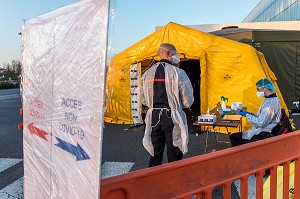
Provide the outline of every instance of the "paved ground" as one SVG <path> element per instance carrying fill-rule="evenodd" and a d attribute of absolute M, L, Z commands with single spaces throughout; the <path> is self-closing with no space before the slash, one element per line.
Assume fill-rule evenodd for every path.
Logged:
<path fill-rule="evenodd" d="M 23 148 L 22 141 L 22 133 L 18 129 L 18 124 L 23 120 L 19 114 L 19 108 L 21 107 L 21 103 L 19 95 L 19 89 L 13 89 L 11 90 L 0 90 L 0 164 L 0 169 L 3 164 L 4 158 L 17 159 L 23 159 L 23 155 L 22 148 Z M 0 190 L 17 180 L 23 176 L 23 161 L 16 161 L 16 164 L 9 168 L 1 172 L 0 173 Z"/>
<path fill-rule="evenodd" d="M 142 145 L 142 141 L 144 130 L 143 126 L 138 128 L 133 128 L 126 130 L 131 126 L 127 125 L 116 125 L 107 123 L 104 131 L 103 152 L 103 162 L 108 161 L 116 161 L 116 160 L 128 162 L 135 162 L 132 171 L 142 169 L 147 167 L 150 156 L 147 152 Z M 198 137 L 194 132 L 189 135 L 189 152 L 183 157 L 186 158 L 193 157 L 199 155 L 204 154 L 205 142 L 205 137 L 204 133 L 199 133 Z M 220 149 L 228 147 L 228 144 L 224 143 L 215 143 L 213 134 L 209 134 L 209 146 L 208 150 L 215 148 Z M 228 141 L 228 136 L 221 133 L 220 139 Z M 166 157 L 163 162 L 165 163 L 167 162 Z M 106 152 L 111 151 L 108 153 Z"/>
<path fill-rule="evenodd" d="M 20 198 L 22 194 L 23 159 L 22 148 L 22 132 L 17 129 L 17 125 L 22 119 L 19 115 L 19 109 L 21 106 L 21 102 L 19 94 L 19 90 L 14 89 L 12 90 L 0 90 L 0 199 L 11 198 Z M 117 162 L 125 162 L 127 166 L 127 171 L 132 171 L 147 168 L 148 162 L 150 156 L 142 145 L 143 131 L 144 131 L 143 126 L 136 128 L 132 128 L 128 125 L 115 125 L 106 123 L 105 126 L 103 138 L 103 144 L 102 163 L 103 167 L 110 167 Z M 191 124 L 196 118 L 192 118 L 189 122 L 190 128 L 189 141 L 189 151 L 183 158 L 188 158 L 204 154 L 205 142 L 205 135 L 196 131 L 196 130 Z M 209 134 L 209 146 L 208 150 L 215 149 L 220 150 L 228 147 L 228 144 L 215 142 L 213 134 Z M 221 189 L 216 189 L 213 194 L 213 198 L 222 198 Z M 233 198 L 239 198 L 235 185 L 232 185 Z M 300 127 L 300 116 L 291 116 L 295 118 L 296 127 Z M 221 134 L 219 139 L 228 141 L 228 135 Z"/>

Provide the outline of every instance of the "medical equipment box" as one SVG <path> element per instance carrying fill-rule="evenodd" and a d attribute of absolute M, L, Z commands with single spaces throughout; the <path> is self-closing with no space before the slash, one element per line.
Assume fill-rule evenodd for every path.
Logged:
<path fill-rule="evenodd" d="M 216 121 L 216 115 L 207 114 L 203 114 L 199 116 L 198 117 L 198 123 L 209 124 L 214 124 Z"/>

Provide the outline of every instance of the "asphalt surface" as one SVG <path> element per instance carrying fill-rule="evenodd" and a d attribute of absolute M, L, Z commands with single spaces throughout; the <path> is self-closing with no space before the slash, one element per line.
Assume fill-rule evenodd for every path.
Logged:
<path fill-rule="evenodd" d="M 150 156 L 143 146 L 142 141 L 144 130 L 143 126 L 133 128 L 129 125 L 118 125 L 105 123 L 103 138 L 102 163 L 107 162 L 130 162 L 135 163 L 131 169 L 133 171 L 147 168 Z M 0 90 L 0 158 L 4 158 L 23 159 L 22 131 L 18 130 L 18 124 L 22 122 L 22 118 L 19 114 L 19 110 L 22 105 L 18 89 L 11 89 L 7 90 Z M 183 158 L 187 158 L 203 154 L 205 146 L 205 138 L 204 134 L 199 132 L 197 137 L 195 129 L 191 129 L 191 133 L 189 136 L 189 151 Z M 0 190 L 23 176 L 23 161 L 0 173 Z M 209 136 L 210 147 L 221 149 L 228 146 L 227 144 L 218 143 L 218 146 L 214 141 L 214 136 Z M 213 198 L 219 198 L 216 196 L 221 195 L 221 189 L 216 189 L 214 193 L 215 197 Z M 227 139 L 227 135 L 221 135 L 222 139 Z M 167 162 L 165 157 L 164 162 L 165 164 Z"/>
<path fill-rule="evenodd" d="M 129 125 L 119 125 L 106 123 L 105 126 L 103 138 L 103 147 L 102 162 L 112 162 L 110 161 L 118 162 L 133 162 L 134 164 L 131 170 L 132 171 L 143 169 L 147 168 L 150 157 L 149 153 L 145 149 L 142 144 L 142 142 L 144 131 L 144 126 L 136 127 L 133 128 Z M 193 121 L 189 121 L 190 125 L 189 144 L 189 151 L 184 155 L 184 159 L 200 155 L 205 154 L 205 134 L 198 131 L 199 130 L 191 125 Z M 210 133 L 208 138 L 208 142 L 209 146 L 207 151 L 215 150 L 221 150 L 229 147 L 228 143 L 216 143 L 215 140 L 214 135 Z M 213 199 L 217 199 L 222 198 L 222 188 L 216 188 L 213 192 Z M 232 192 L 232 198 L 234 199 L 239 198 L 238 193 L 234 184 L 233 183 L 231 188 Z M 228 135 L 220 134 L 219 137 L 220 140 L 229 141 Z M 167 163 L 166 154 L 166 149 L 165 151 L 163 163 Z"/>
<path fill-rule="evenodd" d="M 128 162 L 135 163 L 131 169 L 133 171 L 147 168 L 150 156 L 143 146 L 142 141 L 144 130 L 143 126 L 133 128 L 129 125 L 118 125 L 105 123 L 103 138 L 102 163 L 107 162 Z M 18 89 L 12 89 L 8 90 L 0 90 L 0 158 L 10 158 L 23 159 L 22 144 L 22 131 L 19 131 L 17 127 L 22 120 L 22 118 L 19 114 L 19 110 L 21 106 L 21 101 Z M 195 118 L 190 118 L 188 122 L 189 124 L 189 151 L 183 158 L 188 158 L 204 154 L 205 144 L 205 134 L 198 131 L 199 130 L 191 125 Z M 23 162 L 21 162 L 0 173 L 0 190 L 13 182 L 23 176 Z M 225 143 L 216 143 L 213 134 L 209 134 L 208 141 L 209 144 L 208 151 L 214 149 L 221 150 L 230 146 Z M 222 198 L 222 188 L 216 188 L 213 194 L 213 198 Z M 300 124 L 300 117 L 299 115 L 293 116 L 295 125 L 299 130 Z M 234 185 L 232 185 L 232 192 L 233 198 L 239 198 L 238 194 Z M 228 136 L 221 133 L 219 139 L 226 141 L 229 141 Z M 194 114 L 193 112 L 187 112 L 188 116 Z M 167 163 L 166 158 L 164 158 L 164 163 Z"/>
<path fill-rule="evenodd" d="M 22 132 L 18 130 L 18 124 L 23 120 L 19 113 L 19 109 L 21 108 L 21 102 L 18 89 L 10 89 L 8 90 L 0 90 L 0 158 L 8 158 L 23 159 L 23 155 Z M 0 190 L 13 182 L 23 176 L 23 162 L 21 162 L 0 173 Z"/>
<path fill-rule="evenodd" d="M 106 123 L 105 126 L 103 138 L 103 147 L 102 162 L 111 161 L 134 162 L 134 166 L 132 167 L 131 171 L 143 169 L 148 167 L 148 162 L 150 158 L 150 154 L 146 151 L 142 144 L 142 142 L 144 131 L 144 126 L 130 128 L 130 125 L 118 125 Z M 205 153 L 205 134 L 197 131 L 198 135 L 197 137 L 196 133 L 196 129 L 192 128 L 189 137 L 189 151 L 185 154 L 184 158 L 194 157 Z M 228 147 L 229 145 L 226 143 L 215 143 L 213 134 L 209 134 L 209 144 L 208 151 L 215 149 L 220 150 Z M 220 133 L 219 138 L 220 140 L 229 141 L 228 136 Z M 166 153 L 164 157 L 163 163 L 167 163 Z"/>

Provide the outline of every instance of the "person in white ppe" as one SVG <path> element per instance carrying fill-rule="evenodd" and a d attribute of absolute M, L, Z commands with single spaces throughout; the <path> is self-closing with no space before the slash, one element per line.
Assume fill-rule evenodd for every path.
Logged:
<path fill-rule="evenodd" d="M 183 70 L 171 64 L 177 64 L 181 61 L 174 45 L 168 43 L 164 43 L 159 46 L 158 53 L 161 59 L 159 62 L 153 65 L 143 74 L 142 78 L 141 101 L 148 109 L 145 119 L 145 132 L 143 140 L 143 144 L 146 149 L 151 155 L 149 163 L 149 167 L 163 164 L 162 163 L 165 145 L 167 145 L 167 154 L 168 162 L 171 162 L 181 160 L 183 156 L 188 150 L 188 130 L 186 116 L 182 109 L 190 107 L 194 101 L 193 90 L 190 80 Z"/>
<path fill-rule="evenodd" d="M 275 92 L 275 88 L 270 80 L 265 78 L 259 80 L 256 84 L 257 90 L 257 96 L 260 98 L 265 97 L 265 99 L 260 106 L 259 110 L 258 110 L 257 114 L 250 113 L 242 109 L 237 111 L 241 115 L 245 117 L 252 125 L 252 129 L 243 132 L 232 134 L 230 135 L 230 139 L 232 146 L 235 146 L 264 139 L 272 136 L 271 132 L 276 125 L 280 122 L 281 116 L 281 109 L 280 102 Z"/>

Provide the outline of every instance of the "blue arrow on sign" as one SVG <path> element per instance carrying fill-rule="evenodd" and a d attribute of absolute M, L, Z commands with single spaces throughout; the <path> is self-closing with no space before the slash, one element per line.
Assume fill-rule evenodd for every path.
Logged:
<path fill-rule="evenodd" d="M 89 159 L 90 159 L 89 155 L 83 150 L 81 146 L 77 143 L 77 146 L 71 144 L 57 137 L 56 138 L 58 142 L 59 143 L 55 144 L 55 145 L 64 150 L 70 153 L 75 156 L 76 156 L 76 161 L 84 160 Z"/>

